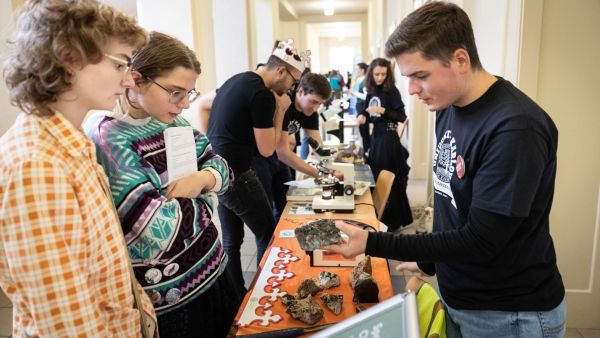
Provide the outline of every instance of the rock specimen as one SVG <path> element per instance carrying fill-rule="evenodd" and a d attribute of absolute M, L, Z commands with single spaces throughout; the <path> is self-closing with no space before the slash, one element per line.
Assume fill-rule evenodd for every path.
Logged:
<path fill-rule="evenodd" d="M 353 270 L 350 276 L 350 282 L 354 292 L 353 302 L 358 303 L 373 303 L 378 302 L 378 287 L 376 282 L 371 275 L 372 271 L 370 256 L 366 256 Z"/>
<path fill-rule="evenodd" d="M 340 280 L 338 275 L 334 273 L 327 271 L 321 271 L 319 274 L 319 283 L 322 288 L 326 289 L 338 286 L 340 285 Z"/>
<path fill-rule="evenodd" d="M 314 324 L 323 318 L 324 312 L 311 295 L 309 295 L 305 298 L 300 300 L 288 306 L 287 311 L 292 317 L 310 325 Z"/>
<path fill-rule="evenodd" d="M 306 297 L 309 295 L 314 295 L 323 289 L 318 285 L 318 281 L 314 279 L 310 278 L 303 281 L 299 287 L 297 291 L 298 297 L 299 298 L 301 299 Z"/>
<path fill-rule="evenodd" d="M 335 220 L 318 220 L 303 225 L 294 230 L 297 239 L 302 249 L 306 251 L 312 251 L 327 245 L 339 243 L 342 241 L 341 233 L 339 229 L 335 227 Z"/>
<path fill-rule="evenodd" d="M 297 302 L 297 298 L 294 296 L 290 294 L 285 294 L 287 295 L 282 296 L 282 301 L 283 305 L 287 307 L 296 303 Z"/>
<path fill-rule="evenodd" d="M 328 308 L 335 314 L 338 315 L 340 314 L 343 302 L 343 295 L 322 294 L 320 297 Z"/>

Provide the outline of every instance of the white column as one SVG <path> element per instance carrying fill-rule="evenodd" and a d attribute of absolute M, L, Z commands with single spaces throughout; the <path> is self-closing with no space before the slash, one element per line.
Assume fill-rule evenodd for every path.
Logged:
<path fill-rule="evenodd" d="M 216 76 L 217 86 L 221 85 L 232 76 L 238 73 L 250 70 L 253 66 L 249 67 L 248 39 L 247 10 L 245 0 L 235 0 L 221 1 L 213 0 L 213 7 L 214 39 L 215 44 Z"/>

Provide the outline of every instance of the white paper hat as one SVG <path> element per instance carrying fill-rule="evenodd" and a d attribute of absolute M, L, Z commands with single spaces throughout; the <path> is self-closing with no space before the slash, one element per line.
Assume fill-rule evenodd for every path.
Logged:
<path fill-rule="evenodd" d="M 306 67 L 310 67 L 310 50 L 307 50 L 298 54 L 297 50 L 293 46 L 293 39 L 287 39 L 289 40 L 279 42 L 271 54 L 289 64 L 298 70 L 302 73 Z"/>

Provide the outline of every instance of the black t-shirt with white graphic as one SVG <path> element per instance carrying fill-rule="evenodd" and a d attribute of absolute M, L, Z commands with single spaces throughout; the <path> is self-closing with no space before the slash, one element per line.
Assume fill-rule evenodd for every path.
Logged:
<path fill-rule="evenodd" d="M 556 264 L 556 255 L 549 229 L 549 216 L 554 189 L 558 132 L 551 118 L 533 101 L 507 81 L 500 78 L 478 99 L 464 108 L 450 107 L 436 113 L 436 133 L 437 145 L 433 160 L 434 192 L 434 234 L 422 236 L 407 236 L 369 235 L 367 253 L 377 256 L 385 255 L 402 260 L 420 260 L 419 266 L 427 273 L 436 273 L 440 290 L 444 299 L 451 307 L 460 309 L 515 311 L 547 311 L 557 306 L 564 297 L 564 286 Z M 422 261 L 437 262 L 430 265 Z"/>
<path fill-rule="evenodd" d="M 254 72 L 245 72 L 236 75 L 227 80 L 218 90 L 212 105 L 208 131 L 208 137 L 212 145 L 213 151 L 226 159 L 236 174 L 249 170 L 253 155 L 258 153 L 253 129 L 272 128 L 275 109 L 275 99 L 271 91 L 266 87 L 261 77 Z"/>
<path fill-rule="evenodd" d="M 295 94 L 290 96 L 291 103 L 285 114 L 283 121 L 282 130 L 287 131 L 289 135 L 296 134 L 301 128 L 314 130 L 318 130 L 319 128 L 318 114 L 314 113 L 308 117 L 302 112 L 296 109 L 295 104 Z"/>

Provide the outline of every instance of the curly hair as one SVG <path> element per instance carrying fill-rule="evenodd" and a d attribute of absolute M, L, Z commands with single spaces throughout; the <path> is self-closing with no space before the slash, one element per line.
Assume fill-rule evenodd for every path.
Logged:
<path fill-rule="evenodd" d="M 67 50 L 75 61 L 82 65 L 99 63 L 104 55 L 102 48 L 111 38 L 138 48 L 142 47 L 147 41 L 147 34 L 133 19 L 109 6 L 101 4 L 96 0 L 29 0 L 21 8 L 13 34 L 9 41 L 10 50 L 3 68 L 3 75 L 8 88 L 11 103 L 26 113 L 41 115 L 52 115 L 53 113 L 47 105 L 57 101 L 59 95 L 71 89 L 71 75 L 60 57 Z"/>
<path fill-rule="evenodd" d="M 387 73 L 386 78 L 382 86 L 385 91 L 389 91 L 393 87 L 395 86 L 395 81 L 392 67 L 390 61 L 382 58 L 374 58 L 371 62 L 368 68 L 367 74 L 364 81 L 367 92 L 371 93 L 375 90 L 376 86 L 373 76 L 374 69 L 377 67 L 383 67 L 387 69 Z"/>

